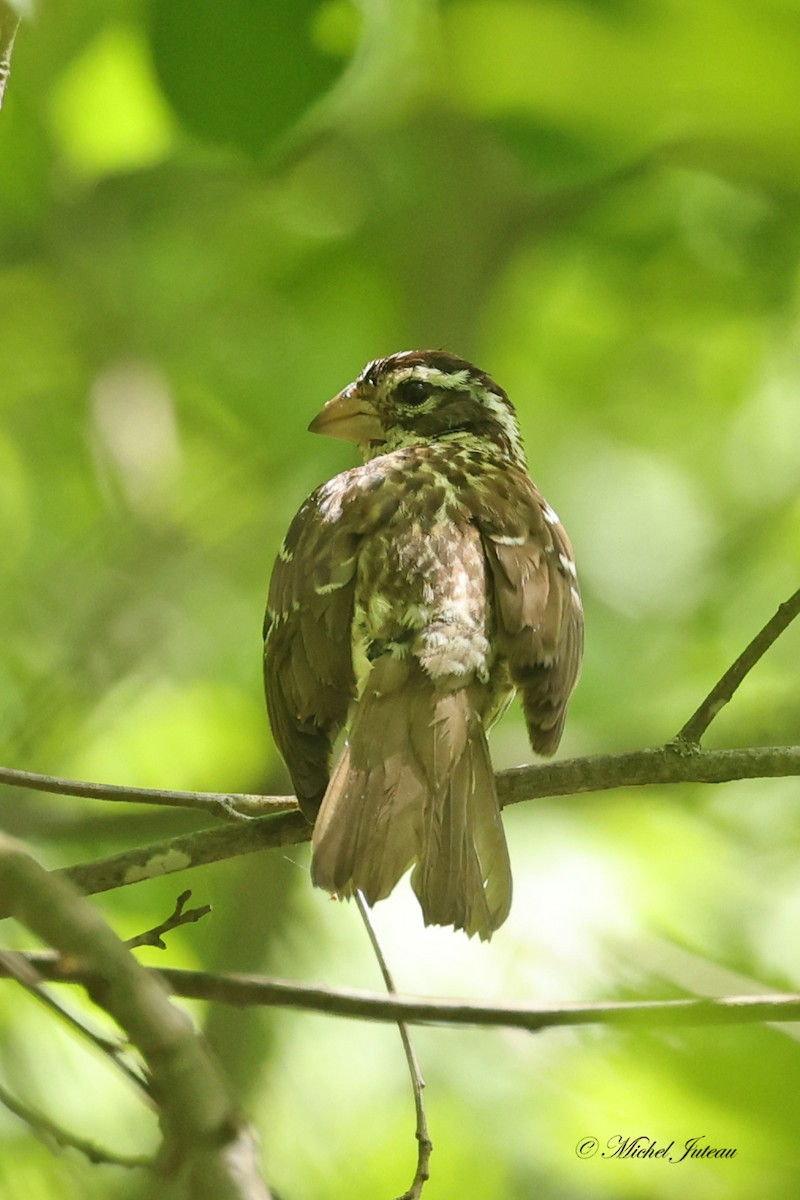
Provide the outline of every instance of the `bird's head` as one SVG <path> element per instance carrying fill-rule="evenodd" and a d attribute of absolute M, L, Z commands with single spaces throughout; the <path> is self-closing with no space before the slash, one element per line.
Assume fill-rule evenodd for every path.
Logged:
<path fill-rule="evenodd" d="M 369 363 L 355 381 L 326 404 L 308 429 L 357 443 L 366 459 L 397 449 L 461 435 L 524 468 L 525 461 L 516 414 L 505 392 L 483 371 L 461 358 L 439 350 L 404 351 Z"/>

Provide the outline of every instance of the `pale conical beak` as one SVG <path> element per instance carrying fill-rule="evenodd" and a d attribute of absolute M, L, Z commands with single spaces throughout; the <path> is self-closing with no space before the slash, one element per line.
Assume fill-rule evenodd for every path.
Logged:
<path fill-rule="evenodd" d="M 309 431 L 350 441 L 360 445 L 384 441 L 385 435 L 376 410 L 359 392 L 353 384 L 327 402 L 309 426 Z"/>

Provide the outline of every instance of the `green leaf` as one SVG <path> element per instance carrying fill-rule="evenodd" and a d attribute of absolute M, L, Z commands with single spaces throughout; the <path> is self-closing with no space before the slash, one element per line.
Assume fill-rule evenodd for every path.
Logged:
<path fill-rule="evenodd" d="M 172 106 L 188 128 L 205 140 L 235 146 L 256 156 L 289 131 L 293 124 L 329 89 L 342 70 L 342 62 L 326 51 L 331 40 L 317 36 L 318 24 L 330 7 L 315 0 L 295 0 L 290 4 L 275 0 L 231 0 L 223 6 L 210 0 L 150 0 L 150 33 L 154 60 L 163 87 Z"/>

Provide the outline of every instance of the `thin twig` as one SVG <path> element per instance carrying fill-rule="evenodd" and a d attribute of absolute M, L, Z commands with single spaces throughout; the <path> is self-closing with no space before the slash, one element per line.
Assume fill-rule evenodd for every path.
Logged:
<path fill-rule="evenodd" d="M 663 782 L 721 782 L 731 779 L 796 774 L 798 748 L 778 747 L 708 753 L 701 759 L 694 755 L 690 766 L 685 758 L 682 770 L 677 764 L 675 749 L 694 748 L 718 712 L 729 701 L 746 675 L 800 612 L 800 588 L 778 610 L 734 662 L 668 746 L 655 750 L 647 750 L 628 755 L 595 757 L 521 768 L 497 775 L 501 804 L 542 796 Z M 0 767 L 0 783 L 53 793 L 115 801 L 193 808 L 236 822 L 265 815 L 297 812 L 296 798 L 244 794 L 182 791 L 93 783 Z M 520 796 L 515 785 L 521 778 L 530 790 Z M 650 774 L 654 766 L 667 767 L 667 771 Z M 512 796 L 504 782 L 511 784 Z"/>
<path fill-rule="evenodd" d="M 496 776 L 501 805 L 543 798 L 657 784 L 718 783 L 741 779 L 800 776 L 800 746 L 707 751 L 697 749 L 696 740 L 756 660 L 797 614 L 800 604 L 800 591 L 788 600 L 731 668 L 672 742 L 663 747 L 618 755 L 595 756 L 503 771 Z M 96 893 L 266 848 L 307 841 L 312 829 L 299 812 L 294 798 L 212 793 L 180 792 L 88 783 L 0 768 L 0 782 L 59 793 L 199 808 L 229 817 L 238 811 L 235 828 L 205 830 L 64 870 L 85 893 Z M 276 814 L 244 822 L 239 818 L 267 809 Z M 0 918 L 7 912 L 0 901 Z"/>
<path fill-rule="evenodd" d="M 779 606 L 777 611 L 727 670 L 676 736 L 675 741 L 690 746 L 697 746 L 710 724 L 721 710 L 731 699 L 745 677 L 788 626 L 800 613 L 800 588 L 789 599 Z"/>
<path fill-rule="evenodd" d="M 101 1148 L 94 1143 L 65 1130 L 50 1118 L 30 1107 L 14 1096 L 0 1082 L 0 1104 L 28 1125 L 38 1137 L 61 1148 L 71 1148 L 81 1152 L 92 1164 L 109 1164 L 127 1168 L 150 1167 L 152 1160 L 146 1157 L 121 1155 Z"/>
<path fill-rule="evenodd" d="M 59 970 L 83 967 L 89 996 L 114 1019 L 141 1053 L 151 1075 L 153 1095 L 158 1099 L 163 1139 L 154 1169 L 162 1178 L 160 1192 L 171 1190 L 165 1181 L 180 1174 L 186 1193 L 196 1200 L 269 1200 L 269 1190 L 260 1178 L 254 1134 L 243 1121 L 229 1092 L 228 1084 L 203 1039 L 199 1037 L 187 1012 L 171 1001 L 157 972 L 148 972 L 76 889 L 63 879 L 45 871 L 17 841 L 0 834 L 0 887 L 13 914 L 35 935 L 60 952 Z"/>
<path fill-rule="evenodd" d="M 749 778 L 770 778 L 800 775 L 800 746 L 778 746 L 684 752 L 689 743 L 675 740 L 665 746 L 615 755 L 599 755 L 519 767 L 495 775 L 501 806 L 530 800 L 626 787 L 671 783 L 718 783 Z M 134 788 L 51 777 L 0 767 L 0 783 L 64 795 L 199 809 L 235 821 L 236 829 L 206 830 L 105 860 L 123 863 L 135 874 L 138 869 L 145 871 L 139 878 L 149 878 L 181 868 L 149 864 L 151 859 L 175 846 L 181 856 L 188 854 L 193 861 L 184 865 L 202 865 L 219 857 L 310 840 L 311 827 L 300 814 L 294 797 L 225 793 L 178 792 L 160 789 Z M 137 879 L 125 879 L 91 890 L 103 890 Z M 217 849 L 230 845 L 231 851 L 217 854 Z"/>
<path fill-rule="evenodd" d="M 4 0 L 0 0 L 0 109 L 2 106 L 6 87 L 10 73 L 11 59 L 15 39 L 20 23 L 19 16 Z"/>
<path fill-rule="evenodd" d="M 205 905 L 189 910 L 184 909 L 192 894 L 191 890 L 187 889 L 178 896 L 173 913 L 164 921 L 157 926 L 141 934 L 126 940 L 125 944 L 130 949 L 146 945 L 162 949 L 167 948 L 162 935 L 174 929 L 184 925 L 197 922 L 212 911 L 212 905 Z"/>
<path fill-rule="evenodd" d="M 60 871 L 88 895 L 151 879 L 270 847 L 294 844 L 308 840 L 311 829 L 300 812 L 296 811 L 255 820 L 246 824 L 203 830 L 85 864 L 79 864 Z M 6 913 L 0 901 L 0 916 Z"/>
<path fill-rule="evenodd" d="M 219 974 L 172 968 L 149 968 L 175 996 L 241 1006 L 265 1005 L 317 1012 L 329 1016 L 393 1023 L 404 1021 L 411 1024 L 516 1028 L 535 1032 L 554 1027 L 600 1024 L 629 1028 L 696 1027 L 718 1025 L 800 1021 L 800 993 L 771 993 L 704 998 L 688 997 L 640 1001 L 571 1002 L 549 1006 L 492 1004 L 395 994 L 389 995 L 358 989 L 332 988 L 292 982 L 259 975 L 236 973 Z M 44 977 L 54 982 L 91 984 L 92 973 L 40 951 L 26 955 Z"/>
<path fill-rule="evenodd" d="M 136 1069 L 126 1061 L 126 1048 L 120 1040 L 107 1037 L 94 1031 L 63 1007 L 43 986 L 44 980 L 31 961 L 19 952 L 0 949 L 0 970 L 7 976 L 16 980 L 24 989 L 81 1038 L 88 1041 L 114 1064 L 140 1092 L 143 1098 L 148 1101 L 150 1097 L 149 1084 L 141 1069 Z"/>
<path fill-rule="evenodd" d="M 80 781 L 4 767 L 0 767 L 0 784 L 58 794 L 120 802 L 197 809 L 228 821 L 241 822 L 257 816 L 297 809 L 297 801 L 292 797 L 273 797 L 249 794 L 202 792 L 136 787 Z"/>
<path fill-rule="evenodd" d="M 594 756 L 508 770 L 496 776 L 502 806 L 550 797 L 567 797 L 619 788 L 682 783 L 719 783 L 743 779 L 800 776 L 800 746 L 683 752 L 674 746 L 638 751 L 627 754 Z M 310 838 L 311 828 L 297 810 L 230 826 L 203 830 L 61 870 L 86 894 L 95 894 L 268 848 L 304 843 Z M 6 905 L 0 899 L 0 917 L 7 915 Z"/>
<path fill-rule="evenodd" d="M 406 1022 L 398 1019 L 397 1024 L 403 1046 L 411 1081 L 416 1117 L 416 1127 L 415 1134 L 418 1145 L 416 1170 L 411 1186 L 398 1200 L 418 1200 L 429 1177 L 429 1163 L 433 1147 L 429 1136 L 424 1105 L 423 1092 L 425 1085 Z M 397 990 L 381 946 L 372 918 L 371 909 L 362 892 L 358 890 L 355 894 L 356 904 L 366 929 L 388 993 L 397 997 Z"/>

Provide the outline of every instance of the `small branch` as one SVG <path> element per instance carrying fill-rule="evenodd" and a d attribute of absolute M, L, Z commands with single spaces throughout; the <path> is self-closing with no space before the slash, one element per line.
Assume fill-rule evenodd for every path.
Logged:
<path fill-rule="evenodd" d="M 0 0 L 0 108 L 2 108 L 5 91 L 10 73 L 11 59 L 15 39 L 20 23 L 19 16 L 4 0 Z"/>
<path fill-rule="evenodd" d="M 663 1000 L 568 1003 L 553 1006 L 489 1004 L 404 995 L 387 995 L 358 989 L 332 989 L 256 975 L 233 973 L 224 975 L 171 968 L 147 969 L 150 974 L 157 975 L 174 995 L 240 1006 L 263 1005 L 284 1007 L 354 1019 L 434 1025 L 519 1028 L 533 1032 L 556 1027 L 602 1024 L 629 1029 L 645 1029 L 800 1021 L 800 993 L 725 996 L 714 998 L 680 998 Z M 39 952 L 26 955 L 44 977 L 56 982 L 90 984 L 93 976 L 76 964 L 61 962 L 52 956 Z"/>
<path fill-rule="evenodd" d="M 294 844 L 308 840 L 312 829 L 298 810 L 227 827 L 203 830 L 85 864 L 79 864 L 59 872 L 78 886 L 83 893 L 92 894 L 151 879 L 270 847 Z M 0 901 L 0 917 L 5 911 Z"/>
<path fill-rule="evenodd" d="M 60 953 L 59 970 L 80 969 L 85 973 L 85 985 L 92 999 L 116 1020 L 147 1063 L 160 1110 L 163 1141 L 154 1169 L 163 1177 L 179 1180 L 193 1200 L 269 1200 L 269 1192 L 258 1175 L 254 1136 L 238 1115 L 220 1070 L 186 1012 L 170 1001 L 158 973 L 146 971 L 87 901 L 65 879 L 47 872 L 14 840 L 0 834 L 0 889 L 13 916 Z"/>
<path fill-rule="evenodd" d="M 800 776 L 800 746 L 686 752 L 672 744 L 662 748 L 636 751 L 628 754 L 593 756 L 507 770 L 496 775 L 501 806 L 550 797 L 564 797 L 619 788 L 682 783 L 719 783 L 742 779 Z M 204 830 L 65 869 L 59 872 L 89 895 L 268 848 L 302 843 L 310 839 L 311 828 L 297 809 L 230 826 Z M 7 908 L 0 899 L 0 917 L 7 915 Z"/>
<path fill-rule="evenodd" d="M 149 1102 L 150 1095 L 148 1082 L 139 1066 L 131 1066 L 126 1059 L 126 1048 L 122 1042 L 97 1033 L 62 1007 L 59 1003 L 43 986 L 44 980 L 30 960 L 21 953 L 0 949 L 0 971 L 9 978 L 13 978 L 31 995 L 52 1013 L 65 1023 L 74 1033 L 91 1044 L 112 1062 L 140 1092 L 143 1098 Z"/>
<path fill-rule="evenodd" d="M 731 699 L 745 677 L 788 626 L 800 613 L 800 588 L 788 600 L 781 604 L 774 615 L 754 638 L 725 673 L 676 736 L 675 741 L 690 746 L 697 746 L 709 726 L 719 712 Z"/>
<path fill-rule="evenodd" d="M 152 1166 L 151 1159 L 144 1157 L 120 1155 L 100 1148 L 93 1143 L 65 1130 L 49 1118 L 26 1105 L 8 1091 L 4 1086 L 0 1083 L 0 1104 L 28 1125 L 36 1135 L 46 1142 L 53 1143 L 60 1148 L 71 1148 L 81 1152 L 92 1164 L 109 1164 L 129 1168 Z"/>
<path fill-rule="evenodd" d="M 419 1200 L 425 1183 L 430 1176 L 429 1164 L 433 1146 L 429 1136 L 423 1098 L 424 1081 L 406 1022 L 399 1019 L 398 1026 L 411 1080 L 416 1116 L 417 1164 L 412 1184 L 399 1200 Z M 356 903 L 381 971 L 387 991 L 393 996 L 397 996 L 397 991 L 374 925 L 370 908 L 362 892 L 357 890 L 355 894 Z"/>
<path fill-rule="evenodd" d="M 618 755 L 603 755 L 518 768 L 496 775 L 501 806 L 547 797 L 566 796 L 619 788 L 685 783 L 720 783 L 740 779 L 800 776 L 800 747 L 765 747 L 712 751 L 699 750 L 697 743 L 717 711 L 730 699 L 744 676 L 800 611 L 800 589 L 786 602 L 730 668 L 672 742 L 663 747 Z M 234 828 L 205 830 L 64 870 L 63 874 L 88 895 L 270 847 L 300 843 L 310 838 L 311 829 L 291 797 L 263 797 L 246 794 L 181 792 L 88 783 L 0 768 L 0 784 L 113 800 L 198 808 L 236 822 Z M 0 900 L 0 917 L 7 914 Z M 267 810 L 273 815 L 257 816 Z"/>
<path fill-rule="evenodd" d="M 684 735 L 688 723 L 675 740 L 662 747 L 615 755 L 600 755 L 519 767 L 497 773 L 496 778 L 501 806 L 533 799 L 620 788 L 669 783 L 721 783 L 739 779 L 786 777 L 800 774 L 800 746 L 759 747 L 684 753 L 685 748 L 695 749 Z M 202 865 L 221 857 L 310 840 L 311 827 L 300 814 L 295 797 L 261 796 L 249 794 L 184 792 L 108 785 L 59 778 L 0 767 L 0 783 L 64 795 L 198 809 L 247 827 L 227 831 L 206 830 L 104 860 L 148 872 L 140 878 L 149 878 L 184 867 L 154 866 L 149 860 L 175 846 L 180 855 L 208 855 L 184 865 Z M 102 891 L 136 879 L 118 880 L 116 868 L 110 867 L 116 881 L 90 890 Z M 241 847 L 226 853 L 223 846 Z M 84 867 L 77 866 L 76 879 Z"/>
<path fill-rule="evenodd" d="M 192 893 L 188 888 L 178 896 L 173 913 L 163 922 L 157 926 L 141 934 L 126 940 L 125 945 L 130 949 L 146 945 L 162 949 L 167 948 L 162 935 L 181 926 L 197 922 L 212 911 L 212 905 L 206 905 L 193 909 L 184 911 L 185 905 L 190 900 Z"/>
<path fill-rule="evenodd" d="M 225 820 L 240 822 L 269 813 L 297 810 L 297 801 L 292 797 L 269 797 L 260 795 L 166 790 L 96 783 L 62 778 L 15 769 L 0 767 L 0 784 L 51 793 L 111 801 L 196 809 Z"/>
<path fill-rule="evenodd" d="M 774 778 L 800 775 L 800 747 L 762 747 L 715 750 L 697 750 L 687 754 L 684 748 L 670 745 L 617 755 L 598 755 L 506 770 L 496 776 L 501 806 L 543 798 L 562 797 L 620 788 L 689 783 L 715 784 L 754 778 Z"/>

